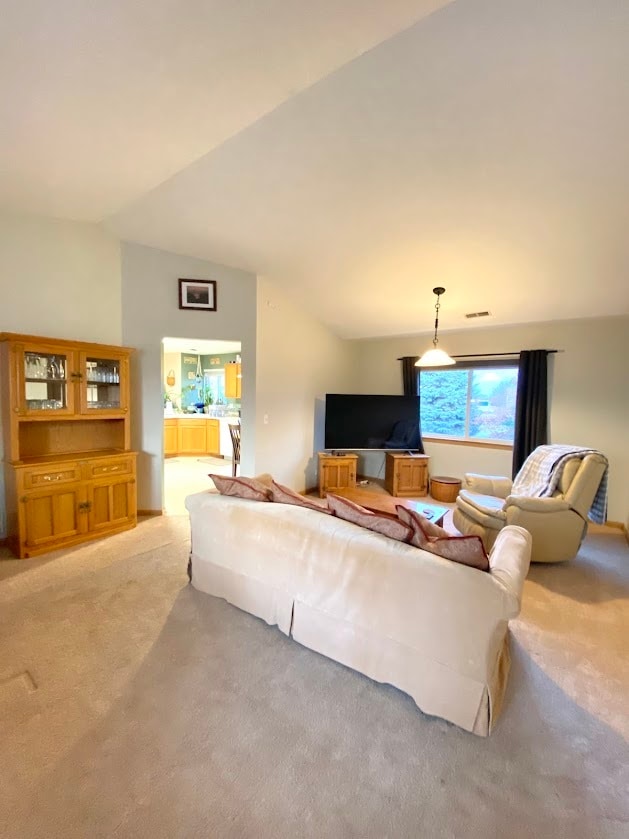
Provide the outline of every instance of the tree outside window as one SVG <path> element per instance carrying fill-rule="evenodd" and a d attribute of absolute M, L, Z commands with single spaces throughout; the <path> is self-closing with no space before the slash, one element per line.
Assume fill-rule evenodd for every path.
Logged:
<path fill-rule="evenodd" d="M 512 364 L 505 366 L 468 365 L 448 369 L 422 370 L 420 374 L 421 419 L 422 435 L 427 436 L 438 436 L 468 440 L 504 442 L 512 443 L 514 436 L 518 367 Z"/>

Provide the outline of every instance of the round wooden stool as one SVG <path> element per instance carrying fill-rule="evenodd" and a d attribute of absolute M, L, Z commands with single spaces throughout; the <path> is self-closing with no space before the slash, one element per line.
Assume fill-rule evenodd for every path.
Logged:
<path fill-rule="evenodd" d="M 447 503 L 454 502 L 456 499 L 462 484 L 461 480 L 457 478 L 445 476 L 435 476 L 430 479 L 430 493 L 433 499 Z"/>

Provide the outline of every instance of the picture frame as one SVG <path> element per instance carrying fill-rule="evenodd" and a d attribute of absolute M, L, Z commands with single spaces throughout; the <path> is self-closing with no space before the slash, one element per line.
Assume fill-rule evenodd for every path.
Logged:
<path fill-rule="evenodd" d="M 217 311 L 217 298 L 216 289 L 217 283 L 213 280 L 207 280 L 185 279 L 179 278 L 179 309 L 187 309 L 213 311 Z"/>

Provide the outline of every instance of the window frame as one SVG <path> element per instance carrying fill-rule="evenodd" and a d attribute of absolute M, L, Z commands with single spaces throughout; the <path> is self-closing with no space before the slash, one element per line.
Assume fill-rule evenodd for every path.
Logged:
<path fill-rule="evenodd" d="M 519 359 L 508 358 L 500 359 L 488 359 L 468 360 L 457 362 L 455 368 L 450 365 L 429 368 L 425 372 L 440 371 L 445 372 L 457 370 L 468 370 L 468 380 L 465 421 L 465 430 L 469 432 L 470 411 L 471 377 L 469 373 L 474 370 L 504 368 L 515 369 L 519 374 Z M 505 449 L 512 450 L 514 443 L 502 440 L 479 438 L 464 436 L 429 433 L 425 434 L 422 428 L 422 441 L 439 442 L 458 445 Z M 417 372 L 417 390 L 420 396 L 420 413 L 422 404 L 421 383 L 421 376 L 422 370 L 420 367 Z"/>

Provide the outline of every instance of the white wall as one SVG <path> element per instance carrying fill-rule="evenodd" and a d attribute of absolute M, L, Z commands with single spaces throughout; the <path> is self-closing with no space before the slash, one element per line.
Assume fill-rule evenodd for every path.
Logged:
<path fill-rule="evenodd" d="M 175 337 L 242 341 L 243 380 L 242 397 L 242 474 L 253 474 L 255 467 L 254 454 L 255 440 L 256 391 L 254 384 L 256 377 L 256 280 L 253 274 L 206 261 L 129 243 L 122 243 L 123 310 L 122 317 L 123 343 L 136 349 L 132 357 L 132 403 L 134 411 L 132 425 L 132 447 L 140 452 L 138 460 L 138 509 L 143 510 L 161 510 L 163 493 L 163 401 L 162 338 Z M 217 312 L 178 309 L 178 278 L 211 279 L 217 280 Z"/>
<path fill-rule="evenodd" d="M 541 323 L 510 327 L 486 328 L 455 332 L 440 332 L 440 345 L 451 354 L 503 352 L 542 348 L 561 350 L 550 358 L 550 441 L 600 449 L 610 460 L 608 517 L 612 521 L 625 522 L 629 509 L 629 446 L 627 434 L 629 415 L 629 316 Z M 430 344 L 430 335 L 354 342 L 357 351 L 355 393 L 402 393 L 401 366 L 397 358 L 407 355 L 420 355 Z M 511 475 L 511 451 L 428 442 L 424 446 L 431 457 L 430 470 L 432 474 L 449 474 L 461 477 L 466 471 Z"/>
<path fill-rule="evenodd" d="M 258 277 L 257 389 L 256 408 L 256 473 L 269 472 L 279 481 L 299 491 L 317 485 L 317 452 L 323 448 L 324 399 L 326 392 L 346 392 L 352 390 L 354 347 L 352 343 L 338 339 L 287 297 L 281 290 L 266 278 Z"/>
<path fill-rule="evenodd" d="M 121 344 L 121 295 L 120 244 L 118 239 L 98 225 L 30 216 L 0 214 L 0 331 L 22 332 L 36 335 L 117 344 Z"/>

